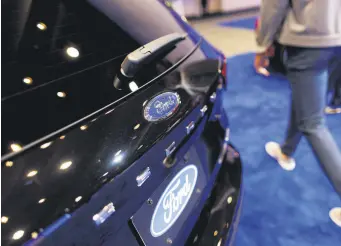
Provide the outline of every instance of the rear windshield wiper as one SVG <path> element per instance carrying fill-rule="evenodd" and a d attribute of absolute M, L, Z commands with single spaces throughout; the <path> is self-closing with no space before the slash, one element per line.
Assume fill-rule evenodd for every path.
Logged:
<path fill-rule="evenodd" d="M 149 63 L 153 61 L 158 58 L 161 54 L 174 48 L 176 44 L 184 40 L 187 36 L 187 34 L 172 33 L 161 37 L 150 42 L 140 47 L 134 51 L 128 54 L 124 60 L 121 65 L 121 69 L 120 70 L 121 74 L 115 77 L 114 84 L 115 88 L 121 89 L 123 84 L 133 78 L 136 74 L 144 65 Z"/>

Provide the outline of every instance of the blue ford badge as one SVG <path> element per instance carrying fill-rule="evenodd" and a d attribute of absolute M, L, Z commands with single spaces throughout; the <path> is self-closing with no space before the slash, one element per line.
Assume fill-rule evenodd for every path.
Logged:
<path fill-rule="evenodd" d="M 197 180 L 198 171 L 196 165 L 188 165 L 179 172 L 171 181 L 163 193 L 157 204 L 153 214 L 150 229 L 152 236 L 158 237 L 165 233 L 174 224 L 181 214 L 189 201 L 196 184 Z"/>
<path fill-rule="evenodd" d="M 179 106 L 181 102 L 180 103 L 180 98 L 178 94 L 173 92 L 165 92 L 156 96 L 148 102 L 144 109 L 144 118 L 148 121 L 155 122 L 166 119 L 175 113 Z"/>

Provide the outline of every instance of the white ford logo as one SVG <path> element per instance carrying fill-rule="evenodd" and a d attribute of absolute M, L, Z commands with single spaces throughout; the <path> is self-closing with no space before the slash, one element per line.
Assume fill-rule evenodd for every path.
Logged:
<path fill-rule="evenodd" d="M 179 217 L 189 201 L 196 184 L 197 180 L 198 171 L 196 165 L 189 165 L 184 168 L 174 177 L 165 190 L 157 204 L 153 214 L 150 229 L 151 233 L 154 237 L 158 237 L 165 233 L 169 229 L 170 229 Z"/>

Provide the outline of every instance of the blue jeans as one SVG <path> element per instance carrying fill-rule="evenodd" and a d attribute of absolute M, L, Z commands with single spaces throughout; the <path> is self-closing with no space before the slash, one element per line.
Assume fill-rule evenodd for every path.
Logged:
<path fill-rule="evenodd" d="M 290 157 L 293 154 L 299 143 L 303 134 L 306 137 L 322 167 L 337 193 L 341 196 L 341 153 L 334 139 L 325 123 L 324 109 L 326 106 L 326 100 L 328 84 L 328 67 L 332 59 L 341 59 L 341 47 L 329 48 L 308 48 L 286 47 L 286 52 L 284 60 L 287 72 L 287 77 L 290 82 L 292 90 L 291 113 L 286 139 L 282 147 L 282 152 Z"/>
<path fill-rule="evenodd" d="M 330 72 L 329 81 L 329 91 L 333 92 L 332 93 L 332 98 L 330 104 L 332 106 L 336 107 L 340 107 L 341 105 L 341 59 L 340 59 L 337 57 L 335 57 L 335 58 L 331 60 L 331 63 L 329 67 L 329 74 Z"/>

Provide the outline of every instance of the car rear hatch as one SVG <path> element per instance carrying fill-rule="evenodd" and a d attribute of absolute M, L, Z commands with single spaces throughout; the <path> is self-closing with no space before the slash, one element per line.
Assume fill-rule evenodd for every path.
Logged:
<path fill-rule="evenodd" d="M 201 204 L 206 200 L 203 192 L 210 193 L 216 165 L 225 132 L 216 126 L 218 139 L 211 141 L 203 137 L 209 119 L 224 117 L 217 102 L 224 82 L 221 72 L 223 65 L 220 55 L 208 47 L 204 48 L 199 36 L 191 35 L 163 58 L 147 64 L 133 80 L 134 84 L 126 89 L 118 90 L 113 87 L 113 81 L 125 56 L 140 46 L 166 34 L 186 31 L 186 24 L 177 22 L 173 15 L 165 6 L 157 2 L 152 7 L 137 1 L 131 1 L 132 6 L 123 5 L 123 1 L 90 1 L 89 5 L 81 1 L 52 1 L 47 5 L 46 1 L 34 1 L 29 6 L 17 0 L 18 8 L 7 18 L 11 19 L 17 13 L 27 18 L 18 26 L 21 32 L 11 37 L 17 45 L 6 53 L 4 84 L 5 91 L 2 101 L 3 130 L 2 167 L 2 214 L 8 221 L 2 225 L 2 244 L 14 245 L 23 243 L 49 245 L 135 245 L 147 242 L 160 245 L 174 241 L 182 242 L 189 236 Z M 162 226 L 156 211 L 162 196 L 167 197 L 165 190 L 184 178 L 182 193 L 182 205 L 170 222 Z M 163 106 L 171 103 L 177 106 L 166 118 L 149 120 L 153 113 L 147 109 L 154 108 L 158 99 Z M 151 232 L 152 227 L 163 228 L 163 232 Z M 212 153 L 206 151 L 206 145 L 214 146 Z M 184 223 L 192 217 L 191 224 Z M 151 21 L 146 16 L 155 16 Z M 157 21 L 161 15 L 164 21 Z M 142 27 L 150 27 L 142 32 Z"/>

